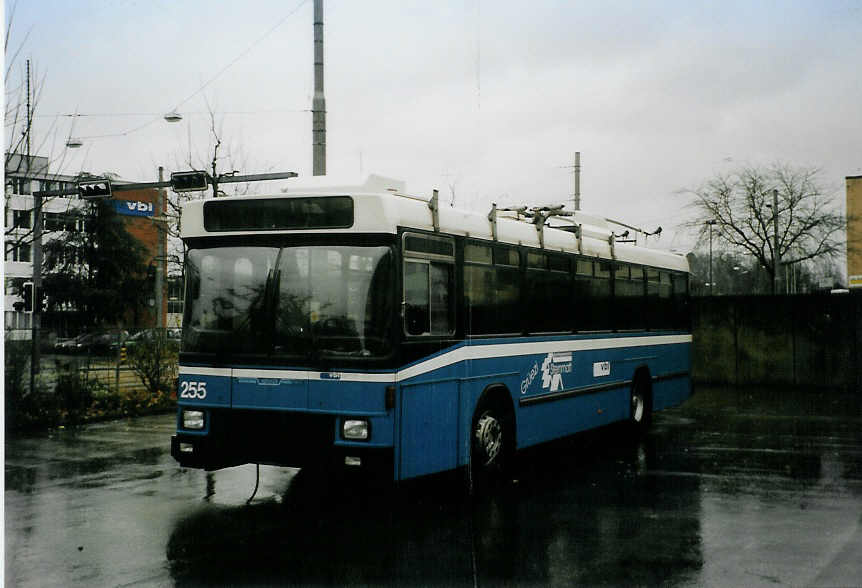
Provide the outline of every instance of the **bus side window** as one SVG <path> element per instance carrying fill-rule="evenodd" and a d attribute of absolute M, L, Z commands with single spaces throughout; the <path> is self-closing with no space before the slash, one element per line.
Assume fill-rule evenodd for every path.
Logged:
<path fill-rule="evenodd" d="M 406 332 L 410 335 L 447 335 L 454 333 L 454 309 L 451 294 L 454 289 L 453 266 L 449 264 L 424 261 L 407 261 L 405 269 L 405 311 L 404 315 Z"/>
<path fill-rule="evenodd" d="M 454 330 L 454 307 L 451 295 L 454 290 L 453 269 L 452 264 L 430 263 L 430 332 L 435 335 L 453 334 Z"/>
<path fill-rule="evenodd" d="M 430 263 L 424 262 L 407 261 L 405 268 L 404 286 L 405 292 L 405 313 L 404 317 L 406 332 L 410 335 L 419 335 L 430 332 L 430 288 L 429 275 Z"/>
<path fill-rule="evenodd" d="M 403 308 L 404 328 L 407 335 L 451 335 L 455 333 L 454 283 L 454 240 L 449 237 L 405 233 L 403 237 L 403 248 L 405 253 L 404 268 L 404 291 Z"/>

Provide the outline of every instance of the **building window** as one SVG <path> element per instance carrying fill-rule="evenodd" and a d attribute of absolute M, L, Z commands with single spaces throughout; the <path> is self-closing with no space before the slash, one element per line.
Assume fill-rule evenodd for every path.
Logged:
<path fill-rule="evenodd" d="M 31 313 L 12 311 L 5 311 L 5 328 L 11 330 L 28 330 L 32 328 L 31 317 L 32 317 Z"/>
<path fill-rule="evenodd" d="M 6 254 L 6 261 L 19 262 L 32 262 L 31 253 L 31 248 L 30 244 L 15 244 L 8 246 Z"/>
<path fill-rule="evenodd" d="M 44 214 L 44 229 L 47 231 L 76 231 L 76 217 L 74 216 L 63 213 L 53 213 L 49 212 Z"/>
<path fill-rule="evenodd" d="M 13 228 L 22 228 L 27 229 L 31 228 L 31 210 L 13 210 Z"/>
<path fill-rule="evenodd" d="M 7 186 L 11 186 L 12 192 L 13 194 L 22 195 L 27 195 L 31 194 L 31 182 L 29 179 L 16 177 L 7 178 Z"/>

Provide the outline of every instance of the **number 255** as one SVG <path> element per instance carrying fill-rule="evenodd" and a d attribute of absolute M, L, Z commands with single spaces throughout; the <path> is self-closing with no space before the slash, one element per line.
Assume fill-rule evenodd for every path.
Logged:
<path fill-rule="evenodd" d="M 204 399 L 206 396 L 206 382 L 202 381 L 182 381 L 180 384 L 180 398 L 187 399 Z"/>

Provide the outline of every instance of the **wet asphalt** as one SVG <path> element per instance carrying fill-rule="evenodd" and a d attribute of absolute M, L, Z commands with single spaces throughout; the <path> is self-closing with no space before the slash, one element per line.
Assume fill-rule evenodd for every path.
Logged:
<path fill-rule="evenodd" d="M 703 389 L 683 406 L 656 415 L 649 435 L 633 441 L 621 427 L 610 427 L 520 455 L 514 480 L 490 496 L 472 499 L 464 491 L 463 477 L 457 474 L 394 488 L 357 477 L 333 479 L 288 468 L 262 467 L 255 500 L 246 505 L 255 485 L 254 465 L 209 473 L 179 468 L 168 453 L 175 416 L 164 415 L 97 424 L 5 441 L 5 586 L 283 585 L 512 586 L 576 585 L 751 586 L 855 586 L 862 582 L 862 394 L 769 390 Z"/>

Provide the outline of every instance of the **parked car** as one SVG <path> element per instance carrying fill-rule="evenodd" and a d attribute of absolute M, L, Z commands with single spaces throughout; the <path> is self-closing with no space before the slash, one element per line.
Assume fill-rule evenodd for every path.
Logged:
<path fill-rule="evenodd" d="M 124 337 L 128 333 L 124 332 L 106 332 L 88 333 L 82 334 L 72 339 L 61 341 L 55 344 L 54 349 L 56 353 L 101 354 L 109 353 L 119 337 Z"/>
<path fill-rule="evenodd" d="M 115 344 L 128 336 L 128 331 L 122 331 L 118 332 L 114 331 L 112 332 L 106 332 L 97 334 L 88 344 L 87 351 L 94 354 L 105 354 L 109 353 Z"/>
<path fill-rule="evenodd" d="M 111 345 L 111 350 L 116 353 L 118 346 L 124 347 L 128 350 L 151 337 L 156 336 L 164 329 L 150 328 L 141 330 L 129 336 L 124 337 L 119 343 L 115 340 Z M 165 330 L 168 341 L 174 344 L 178 345 L 181 337 L 181 329 L 175 328 L 169 328 Z"/>
<path fill-rule="evenodd" d="M 60 353 L 76 353 L 86 345 L 87 343 L 94 335 L 89 333 L 85 333 L 71 339 L 62 340 L 55 343 L 54 348 L 55 352 Z"/>

